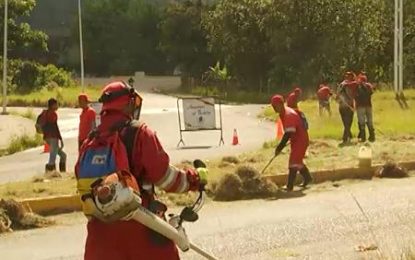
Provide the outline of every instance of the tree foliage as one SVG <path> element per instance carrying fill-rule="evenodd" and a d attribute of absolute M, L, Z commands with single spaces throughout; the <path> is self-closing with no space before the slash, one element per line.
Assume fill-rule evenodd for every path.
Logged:
<path fill-rule="evenodd" d="M 269 8 L 272 6 L 270 2 L 265 0 L 223 0 L 218 3 L 215 9 L 205 16 L 204 25 L 208 33 L 209 46 L 212 52 L 223 58 L 226 64 L 228 64 L 232 74 L 236 75 L 238 79 L 248 87 L 254 88 L 264 82 L 267 72 L 270 69 L 273 56 L 269 38 L 266 32 L 265 22 Z"/>
<path fill-rule="evenodd" d="M 161 48 L 166 54 L 169 61 L 179 67 L 184 76 L 188 76 L 200 79 L 203 72 L 212 64 L 213 60 L 212 56 L 207 48 L 207 34 L 201 23 L 203 13 L 207 10 L 208 6 L 202 4 L 202 1 L 185 1 L 182 3 L 172 2 L 166 7 L 163 19 L 160 25 L 161 33 Z"/>
<path fill-rule="evenodd" d="M 261 86 L 265 78 L 279 85 L 288 85 L 293 83 L 308 84 L 316 84 L 322 77 L 326 78 L 335 79 L 346 69 L 360 70 L 364 69 L 376 75 L 379 68 L 375 62 L 378 53 L 384 51 L 385 43 L 382 39 L 382 16 L 385 10 L 385 6 L 383 2 L 376 0 L 356 0 L 352 1 L 332 0 L 221 0 L 214 11 L 206 18 L 205 23 L 209 33 L 209 41 L 212 49 L 224 56 L 232 71 L 237 74 L 238 78 L 250 85 Z"/>
<path fill-rule="evenodd" d="M 341 79 L 345 70 L 365 70 L 372 81 L 391 82 L 393 77 L 394 11 L 394 2 L 389 0 L 194 0 L 89 0 L 84 2 L 84 38 L 86 69 L 88 73 L 100 75 L 127 74 L 140 70 L 152 73 L 171 73 L 176 66 L 180 69 L 184 78 L 200 79 L 205 72 L 218 61 L 227 68 L 227 74 L 232 75 L 232 82 L 227 85 L 235 85 L 248 90 L 264 91 L 265 87 L 272 88 L 290 88 L 294 84 L 314 88 L 321 80 L 337 81 Z M 405 81 L 407 85 L 415 83 L 415 1 L 404 0 L 404 49 Z M 23 2 L 29 6 L 33 6 L 33 0 L 9 0 L 16 5 Z M 72 37 L 77 46 L 78 32 L 76 23 L 73 30 Z M 74 50 L 75 56 L 79 57 L 78 50 Z"/>
<path fill-rule="evenodd" d="M 35 6 L 35 0 L 8 0 L 8 44 L 9 56 L 12 58 L 27 58 L 31 59 L 47 52 L 47 35 L 41 31 L 33 30 L 28 23 L 18 21 L 18 19 L 28 16 Z M 4 1 L 0 1 L 0 39 L 3 43 L 4 27 Z"/>
<path fill-rule="evenodd" d="M 136 71 L 145 71 L 151 73 L 161 73 L 166 71 L 167 67 L 164 56 L 158 48 L 159 40 L 159 34 L 158 25 L 160 21 L 160 9 L 155 5 L 142 0 L 91 0 L 84 1 L 83 14 L 85 58 L 86 66 L 88 73 L 100 75 L 119 74 L 130 74 Z"/>

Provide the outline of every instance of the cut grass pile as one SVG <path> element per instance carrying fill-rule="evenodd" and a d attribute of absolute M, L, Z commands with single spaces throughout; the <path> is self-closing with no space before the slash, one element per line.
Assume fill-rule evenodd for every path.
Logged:
<path fill-rule="evenodd" d="M 261 179 L 261 175 L 256 169 L 246 165 L 238 167 L 234 173 L 228 173 L 221 178 L 217 183 L 213 182 L 211 186 L 214 200 L 221 201 L 231 201 L 245 199 L 250 199 L 265 198 L 273 196 L 278 192 L 278 187 L 273 183 L 267 180 Z"/>
<path fill-rule="evenodd" d="M 38 215 L 31 212 L 27 209 L 20 203 L 12 199 L 8 200 L 0 199 L 0 234 L 6 232 L 11 232 L 15 230 L 20 230 L 38 228 L 49 226 L 54 224 L 55 222 L 51 220 Z"/>
<path fill-rule="evenodd" d="M 81 87 L 78 86 L 76 87 L 56 88 L 50 89 L 45 88 L 39 91 L 34 92 L 26 94 L 12 94 L 8 96 L 8 105 L 20 107 L 20 106 L 37 107 L 45 107 L 48 99 L 52 98 L 56 98 L 59 102 L 60 106 L 65 107 L 76 107 L 78 102 L 77 99 L 78 96 L 81 92 Z M 101 93 L 102 87 L 94 86 L 88 86 L 85 91 L 89 96 L 92 101 L 97 100 Z"/>

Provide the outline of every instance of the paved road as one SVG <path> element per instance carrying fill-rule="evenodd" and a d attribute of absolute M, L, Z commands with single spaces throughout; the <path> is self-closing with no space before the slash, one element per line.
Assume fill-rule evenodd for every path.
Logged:
<path fill-rule="evenodd" d="M 260 200 L 225 203 L 209 203 L 202 209 L 200 221 L 187 226 L 188 235 L 199 245 L 213 253 L 220 259 L 240 259 L 244 260 L 259 259 L 263 260 L 280 259 L 363 259 L 404 259 L 398 257 L 415 243 L 415 200 L 413 193 L 415 177 L 402 180 L 383 180 L 356 182 L 342 182 L 340 188 L 335 188 L 329 183 L 316 186 L 304 193 L 298 192 L 288 199 Z M 19 232 L 0 236 L 0 249 L 1 259 L 18 260 L 82 259 L 83 246 L 85 238 L 85 221 L 81 214 L 77 213 L 58 217 L 62 225 L 49 228 Z M 372 244 L 378 246 L 379 250 L 360 253 L 354 249 L 358 246 L 368 246 Z M 192 260 L 203 259 L 191 252 L 182 254 L 183 260 Z M 370 220 L 363 215 L 350 194 L 355 196 Z"/>
<path fill-rule="evenodd" d="M 225 146 L 218 146 L 220 138 L 220 133 L 211 131 L 207 132 L 184 133 L 184 140 L 188 146 L 187 149 L 177 149 L 177 144 L 179 140 L 178 121 L 176 99 L 172 97 L 154 94 L 146 93 L 143 94 L 144 100 L 142 115 L 142 120 L 155 130 L 164 147 L 170 155 L 172 163 L 176 163 L 186 159 L 191 161 L 197 157 L 203 159 L 208 159 L 230 154 L 241 153 L 261 147 L 264 142 L 274 137 L 274 127 L 272 123 L 262 121 L 257 118 L 257 114 L 261 111 L 262 106 L 258 105 L 228 106 L 223 106 L 223 123 Z M 4 183 L 32 178 L 32 176 L 42 174 L 44 170 L 44 165 L 48 158 L 48 154 L 41 154 L 41 148 L 37 148 L 9 156 L 0 158 L 0 183 Z M 69 162 L 68 160 L 69 169 L 72 169 L 77 156 L 77 133 L 79 110 L 75 109 L 59 109 L 59 116 L 60 120 L 59 123 L 65 142 L 65 150 L 68 154 Z M 235 127 L 238 131 L 241 145 L 237 146 L 231 146 L 232 134 Z"/>

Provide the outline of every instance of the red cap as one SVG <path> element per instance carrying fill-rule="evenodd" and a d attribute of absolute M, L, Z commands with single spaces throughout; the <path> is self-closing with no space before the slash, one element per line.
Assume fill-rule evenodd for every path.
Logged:
<path fill-rule="evenodd" d="M 83 93 L 78 96 L 78 100 L 85 100 L 86 102 L 90 102 L 90 100 L 87 94 Z"/>
<path fill-rule="evenodd" d="M 298 95 L 302 93 L 302 92 L 301 88 L 297 87 L 294 89 L 294 93 Z"/>
<path fill-rule="evenodd" d="M 359 75 L 358 80 L 361 82 L 367 82 L 367 76 L 365 75 Z"/>
<path fill-rule="evenodd" d="M 279 95 L 274 95 L 271 99 L 271 105 L 274 106 L 281 105 L 279 104 L 284 104 L 284 100 L 283 96 Z"/>

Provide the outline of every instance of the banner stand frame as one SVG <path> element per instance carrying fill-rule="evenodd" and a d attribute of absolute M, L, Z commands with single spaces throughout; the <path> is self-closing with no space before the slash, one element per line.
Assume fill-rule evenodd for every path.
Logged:
<path fill-rule="evenodd" d="M 222 108 L 222 103 L 220 99 L 214 96 L 210 96 L 198 97 L 195 96 L 191 97 L 178 97 L 177 100 L 178 121 L 179 125 L 179 129 L 180 139 L 176 147 L 180 147 L 180 145 L 186 146 L 183 137 L 183 132 L 188 132 L 207 131 L 220 131 L 220 135 L 219 146 L 220 146 L 225 144 L 223 136 L 223 129 Z M 215 102 L 215 106 L 217 101 L 218 101 L 217 105 L 219 106 L 219 127 L 212 128 L 207 129 L 187 130 L 182 128 L 182 117 L 180 111 L 180 102 L 181 100 L 190 99 L 202 99 L 205 98 L 213 98 Z M 216 114 L 216 109 L 214 106 L 214 110 Z M 184 107 L 183 110 L 184 112 Z"/>

